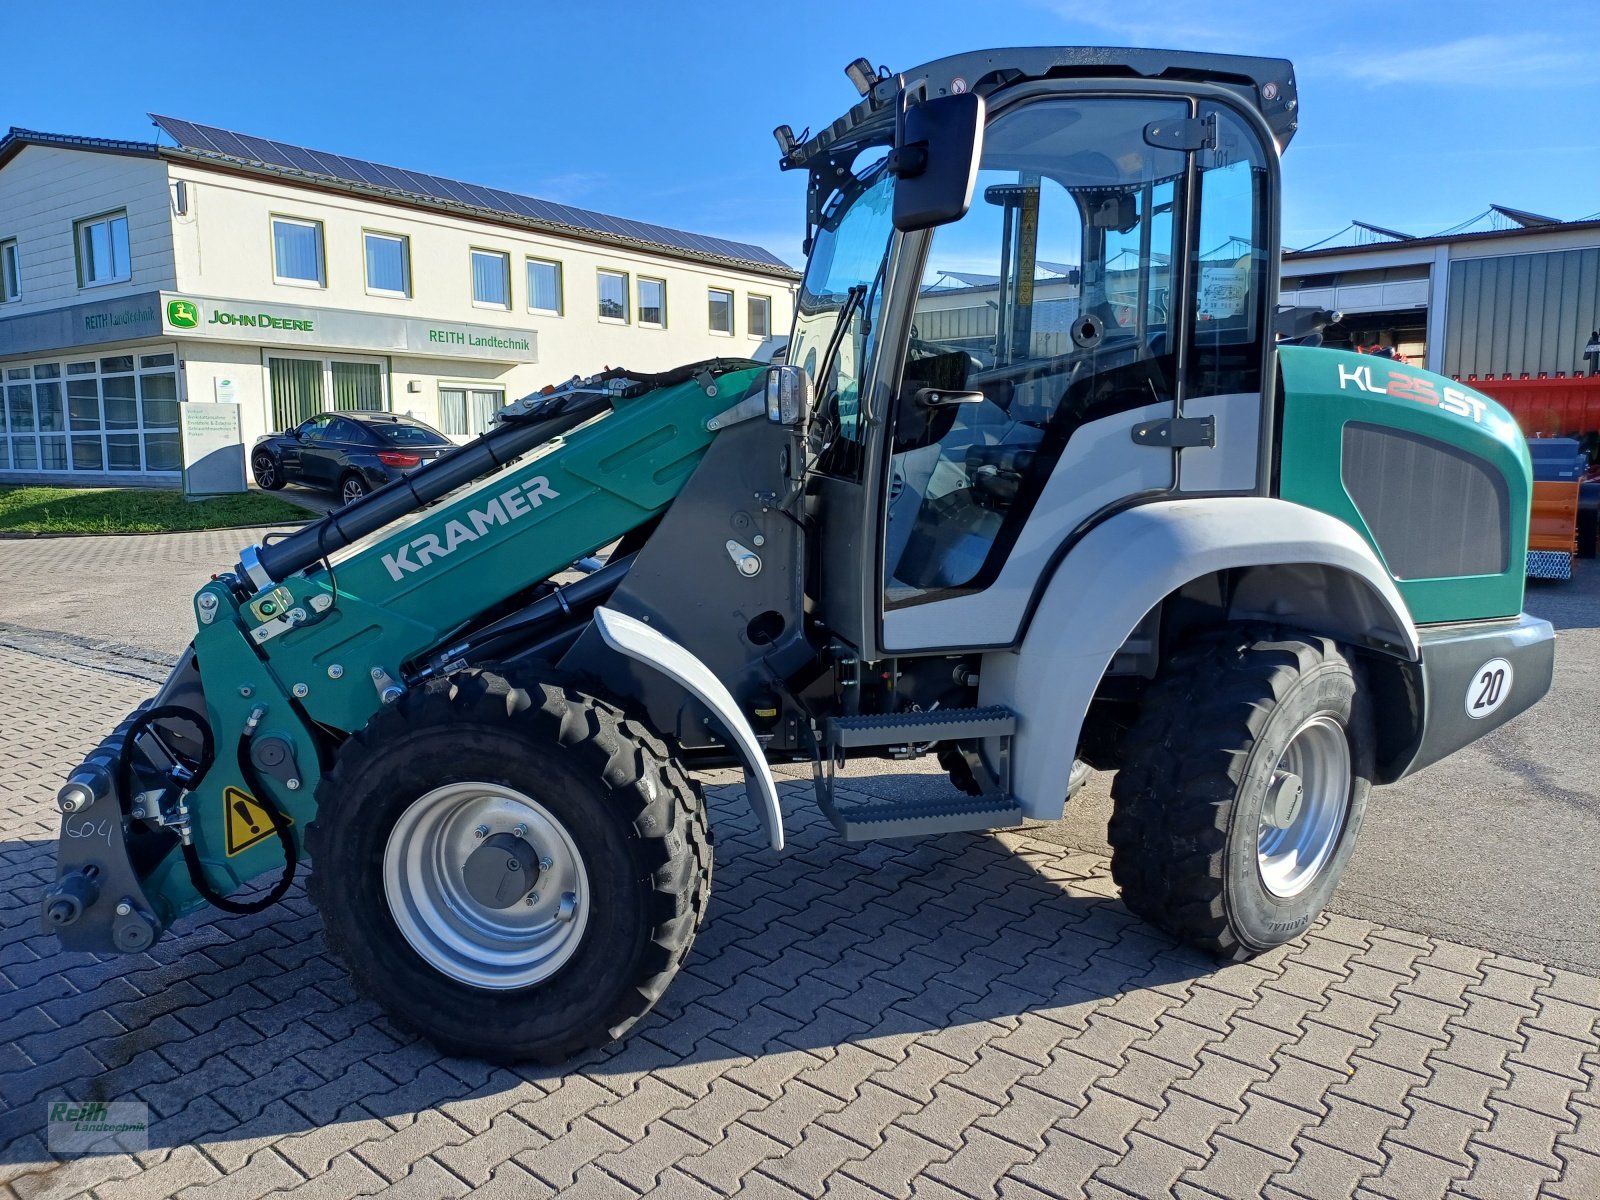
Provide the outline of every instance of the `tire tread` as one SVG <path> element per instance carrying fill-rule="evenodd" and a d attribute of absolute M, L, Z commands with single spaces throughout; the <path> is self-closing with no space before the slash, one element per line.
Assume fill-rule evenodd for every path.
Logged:
<path fill-rule="evenodd" d="M 424 1029 L 391 1012 L 390 1017 L 415 1032 L 426 1034 L 443 1048 L 494 1058 L 558 1063 L 621 1036 L 651 1009 L 683 962 L 705 917 L 713 867 L 712 840 L 702 793 L 653 730 L 608 701 L 562 684 L 473 668 L 430 684 L 378 712 L 365 728 L 348 739 L 317 789 L 318 813 L 330 812 L 365 767 L 420 728 L 465 723 L 516 728 L 518 735 L 561 747 L 581 774 L 604 783 L 608 799 L 633 829 L 639 882 L 649 881 L 648 911 L 651 925 L 632 983 L 611 1006 L 557 1042 L 519 1048 L 514 1030 L 501 1039 L 514 1050 L 501 1056 Z M 347 965 L 358 991 L 382 1003 L 384 981 L 367 976 L 337 920 L 324 923 L 329 948 Z M 312 870 L 308 887 L 312 900 L 325 915 L 336 901 L 327 872 Z M 313 860 L 323 857 L 326 822 L 315 819 L 307 829 L 307 849 Z"/>
<path fill-rule="evenodd" d="M 1130 909 L 1183 940 L 1229 959 L 1244 960 L 1261 951 L 1242 942 L 1226 912 L 1224 876 L 1230 818 L 1251 751 L 1273 712 L 1302 675 L 1328 659 L 1344 659 L 1337 644 L 1319 636 L 1259 627 L 1233 626 L 1178 649 L 1150 690 L 1124 744 L 1124 764 L 1112 783 L 1113 812 L 1107 831 L 1112 850 L 1112 875 Z"/>

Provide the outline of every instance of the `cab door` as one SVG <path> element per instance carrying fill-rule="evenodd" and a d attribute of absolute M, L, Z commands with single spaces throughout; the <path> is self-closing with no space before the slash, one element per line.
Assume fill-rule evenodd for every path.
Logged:
<path fill-rule="evenodd" d="M 1038 589 L 1051 574 L 1073 535 L 1120 506 L 1171 495 L 1256 491 L 1262 486 L 1265 397 L 1272 351 L 1266 318 L 1274 293 L 1274 160 L 1245 118 L 1227 106 L 1185 97 L 1049 96 L 1004 110 L 990 122 L 971 210 L 959 221 L 935 230 L 929 242 L 894 406 L 882 540 L 882 648 L 888 653 L 1004 647 L 1019 640 Z"/>
<path fill-rule="evenodd" d="M 1174 301 L 1183 284 L 1182 236 L 1188 154 L 1146 143 L 1145 127 L 1189 119 L 1191 103 L 1177 98 L 1057 96 L 1004 110 L 988 127 L 972 207 L 964 218 L 932 233 L 894 406 L 882 551 L 883 647 L 888 653 L 1010 644 L 1019 634 L 1034 586 L 1073 527 L 1112 502 L 1172 488 L 1176 465 L 1170 441 L 1134 439 L 1138 427 L 1157 429 L 1177 416 L 1179 360 Z"/>

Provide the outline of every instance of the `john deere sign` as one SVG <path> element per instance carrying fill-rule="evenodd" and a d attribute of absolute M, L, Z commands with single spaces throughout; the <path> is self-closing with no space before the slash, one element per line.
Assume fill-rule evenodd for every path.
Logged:
<path fill-rule="evenodd" d="M 319 348 L 346 348 L 377 352 L 407 352 L 432 357 L 472 357 L 502 362 L 537 363 L 536 333 L 471 324 L 432 322 L 418 319 L 341 310 L 257 304 L 200 297 L 166 297 L 163 326 L 168 335 Z"/>
<path fill-rule="evenodd" d="M 278 329 L 308 333 L 314 332 L 315 324 L 314 319 L 300 319 L 279 317 L 267 312 L 234 312 L 223 309 L 213 309 L 206 320 L 213 325 L 268 329 Z"/>

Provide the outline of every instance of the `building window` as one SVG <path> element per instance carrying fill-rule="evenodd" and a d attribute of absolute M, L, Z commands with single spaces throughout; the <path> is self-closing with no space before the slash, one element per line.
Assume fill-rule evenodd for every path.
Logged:
<path fill-rule="evenodd" d="M 480 434 L 488 430 L 494 416 L 504 404 L 504 391 L 500 389 L 455 387 L 441 386 L 439 391 L 440 429 L 444 434 L 462 436 Z"/>
<path fill-rule="evenodd" d="M 732 334 L 734 330 L 733 319 L 733 293 L 728 290 L 710 289 L 708 294 L 709 298 L 709 323 L 712 332 L 727 334 Z"/>
<path fill-rule="evenodd" d="M 63 364 L 59 361 L 7 368 L 0 390 L 0 470 L 137 473 L 173 473 L 181 468 L 178 425 L 178 396 L 175 357 L 171 352 L 139 355 L 126 354 Z"/>
<path fill-rule="evenodd" d="M 271 220 L 273 244 L 274 282 L 282 284 L 320 287 L 325 286 L 323 227 L 319 221 L 274 216 Z"/>
<path fill-rule="evenodd" d="M 19 300 L 21 296 L 20 271 L 17 244 L 15 238 L 0 242 L 0 304 Z"/>
<path fill-rule="evenodd" d="M 411 293 L 409 238 L 401 235 L 364 231 L 364 241 L 366 268 L 366 288 L 370 294 L 409 298 Z"/>
<path fill-rule="evenodd" d="M 327 360 L 315 357 L 285 355 L 268 357 L 267 361 L 274 431 L 286 431 L 326 411 L 387 411 L 387 379 L 384 365 L 378 362 L 343 359 Z"/>
<path fill-rule="evenodd" d="M 750 336 L 764 338 L 771 335 L 771 301 L 768 296 L 750 295 L 747 299 L 747 331 Z"/>
<path fill-rule="evenodd" d="M 528 305 L 530 311 L 558 316 L 563 315 L 564 307 L 562 265 L 555 261 L 530 258 L 526 261 L 527 271 Z"/>
<path fill-rule="evenodd" d="M 628 274 L 600 269 L 598 273 L 598 315 L 601 320 L 626 323 L 629 319 Z"/>
<path fill-rule="evenodd" d="M 131 276 L 127 215 L 124 210 L 78 221 L 75 225 L 75 237 L 78 263 L 79 287 L 85 287 L 127 281 Z"/>
<path fill-rule="evenodd" d="M 474 249 L 470 253 L 473 303 L 478 306 L 506 309 L 511 308 L 509 254 L 502 252 Z"/>
<path fill-rule="evenodd" d="M 640 277 L 638 281 L 638 320 L 640 325 L 657 328 L 666 328 L 666 282 L 659 279 Z"/>

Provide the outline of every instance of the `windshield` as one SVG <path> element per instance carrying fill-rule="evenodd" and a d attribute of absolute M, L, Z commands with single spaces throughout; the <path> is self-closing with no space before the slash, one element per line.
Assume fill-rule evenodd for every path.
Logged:
<path fill-rule="evenodd" d="M 893 178 L 884 167 L 881 148 L 876 148 L 871 166 L 834 197 L 815 236 L 798 303 L 794 333 L 786 360 L 804 368 L 812 377 L 818 400 L 819 467 L 827 472 L 855 474 L 861 436 L 860 387 L 870 356 L 882 294 L 882 277 L 892 231 Z M 852 310 L 824 379 L 818 376 L 847 302 Z M 859 290 L 860 300 L 851 301 L 852 289 Z"/>

